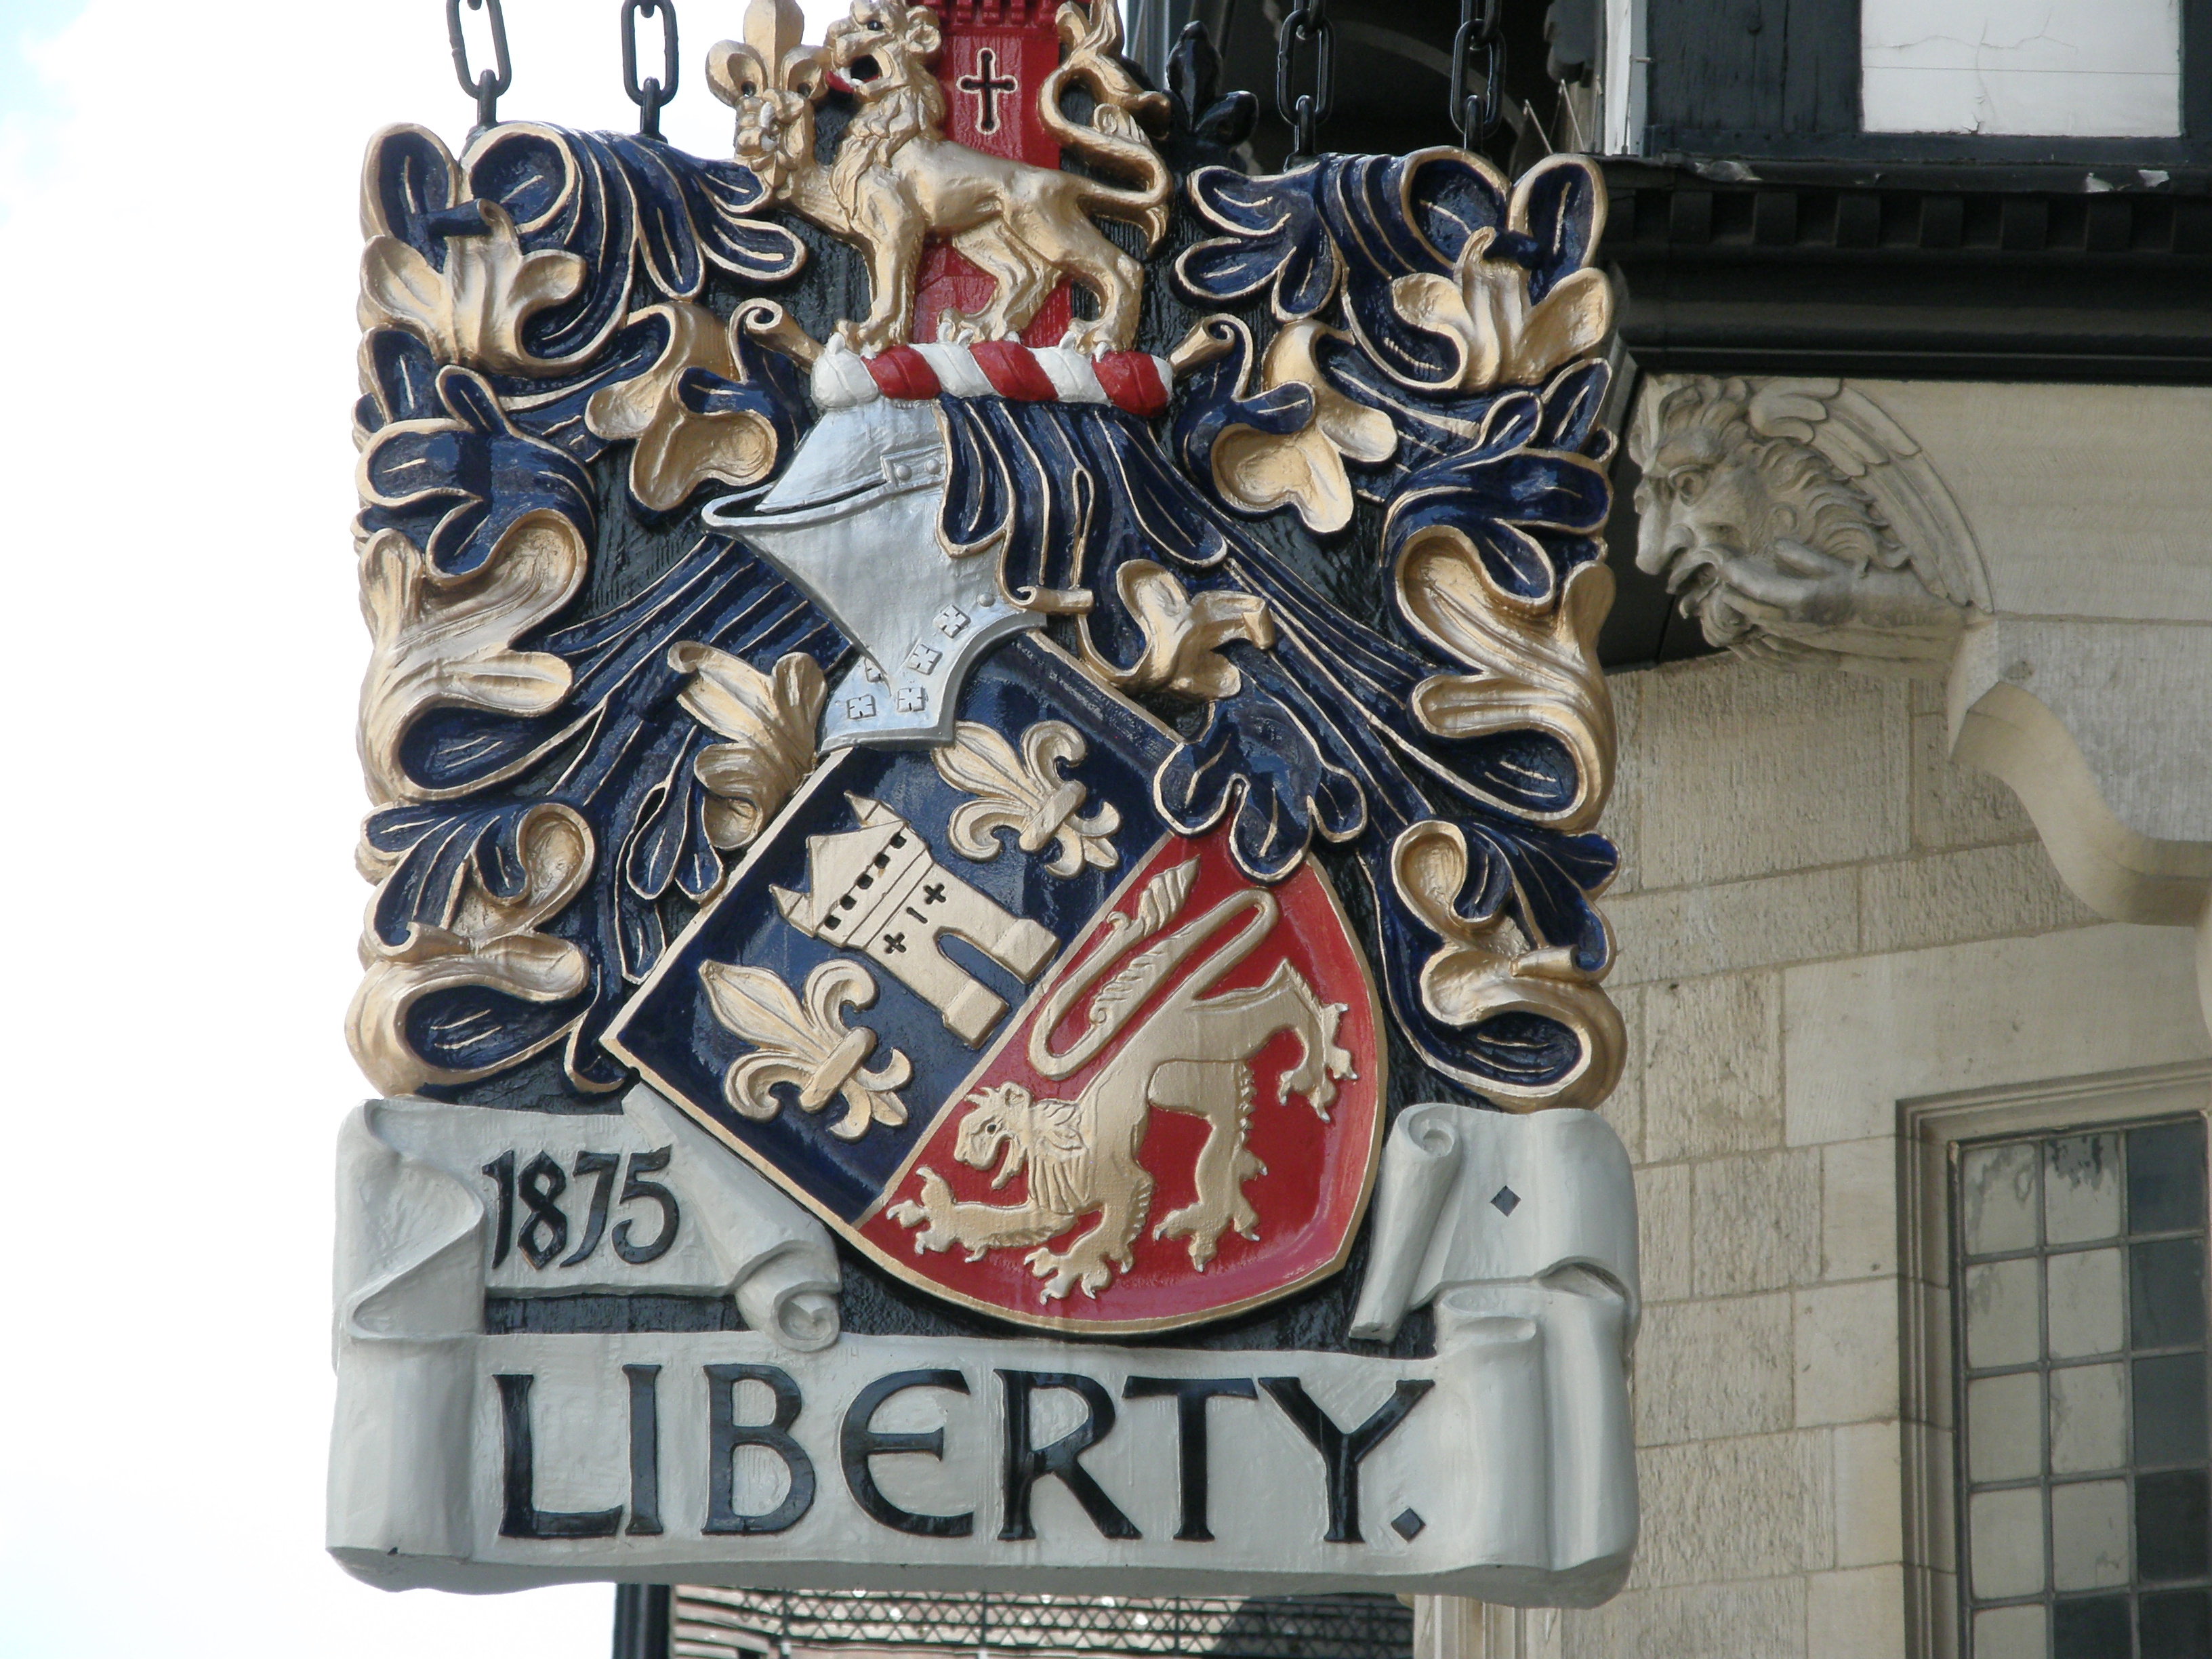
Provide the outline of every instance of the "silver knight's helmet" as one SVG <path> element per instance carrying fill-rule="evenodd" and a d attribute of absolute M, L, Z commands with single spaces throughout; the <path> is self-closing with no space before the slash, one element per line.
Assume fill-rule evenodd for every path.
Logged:
<path fill-rule="evenodd" d="M 860 651 L 860 658 L 830 692 L 819 742 L 824 750 L 863 743 L 923 746 L 942 744 L 952 737 L 955 705 L 968 670 L 988 647 L 1015 631 L 1042 626 L 1042 616 L 1011 605 L 1000 592 L 993 550 L 975 550 L 956 558 L 940 543 L 938 519 L 946 478 L 945 446 L 935 404 L 878 399 L 829 410 L 805 441 L 782 478 L 757 501 L 726 496 L 706 507 L 703 520 L 757 548 L 805 592 Z"/>

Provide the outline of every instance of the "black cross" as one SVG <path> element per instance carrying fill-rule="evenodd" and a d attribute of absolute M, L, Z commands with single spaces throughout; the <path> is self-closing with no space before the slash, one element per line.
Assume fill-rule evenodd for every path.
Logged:
<path fill-rule="evenodd" d="M 995 132 L 999 125 L 997 99 L 1001 94 L 1018 91 L 1019 82 L 1016 78 L 999 76 L 995 50 L 987 46 L 978 51 L 976 62 L 978 73 L 962 76 L 955 82 L 957 89 L 975 95 L 978 102 L 977 131 L 982 133 Z"/>
<path fill-rule="evenodd" d="M 921 889 L 925 902 L 933 905 L 945 902 L 946 890 L 943 882 L 933 882 Z"/>
<path fill-rule="evenodd" d="M 901 953 L 907 949 L 902 932 L 884 934 L 881 942 L 881 947 L 886 953 Z"/>

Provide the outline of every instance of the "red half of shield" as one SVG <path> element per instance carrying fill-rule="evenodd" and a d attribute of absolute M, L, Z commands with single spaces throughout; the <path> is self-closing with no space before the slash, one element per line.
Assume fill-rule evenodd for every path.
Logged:
<path fill-rule="evenodd" d="M 1340 1267 L 1364 1212 L 1378 1153 L 1385 1070 L 1379 1009 L 1364 957 L 1326 876 L 1310 863 L 1275 888 L 1257 888 L 1237 872 L 1220 834 L 1164 841 L 1089 927 L 975 1073 L 858 1231 L 878 1261 L 942 1297 L 1024 1324 L 1104 1334 L 1170 1328 L 1250 1309 L 1311 1283 Z"/>

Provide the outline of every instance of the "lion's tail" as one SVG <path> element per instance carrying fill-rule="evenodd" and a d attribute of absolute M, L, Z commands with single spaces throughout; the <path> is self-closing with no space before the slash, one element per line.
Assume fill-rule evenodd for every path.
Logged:
<path fill-rule="evenodd" d="M 1046 78 L 1038 100 L 1042 122 L 1065 149 L 1125 182 L 1085 181 L 1085 204 L 1090 210 L 1140 226 L 1151 247 L 1165 234 L 1174 178 L 1139 124 L 1164 120 L 1171 106 L 1166 94 L 1140 87 L 1121 58 L 1121 21 L 1115 0 L 1066 0 L 1057 13 L 1058 29 L 1068 56 Z M 1070 84 L 1083 87 L 1096 101 L 1087 125 L 1069 119 L 1060 100 Z"/>

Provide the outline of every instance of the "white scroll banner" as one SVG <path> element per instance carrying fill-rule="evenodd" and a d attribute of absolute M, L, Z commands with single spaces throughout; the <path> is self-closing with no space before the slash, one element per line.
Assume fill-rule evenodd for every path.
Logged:
<path fill-rule="evenodd" d="M 669 1292 L 733 1296 L 747 1324 L 791 1352 L 821 1350 L 837 1338 L 836 1256 L 822 1224 L 648 1088 L 628 1094 L 622 1115 L 562 1115 L 403 1099 L 368 1101 L 347 1118 L 339 1141 L 334 1342 L 338 1384 L 327 1504 L 331 1542 L 375 1537 L 383 1556 L 466 1559 L 472 1551 L 469 1481 L 488 1290 L 549 1294 Z M 537 1266 L 527 1246 L 550 1238 L 550 1226 L 532 1238 L 524 1171 L 539 1156 L 562 1174 L 562 1244 Z M 595 1249 L 569 1267 L 596 1208 L 597 1176 L 579 1182 L 573 1172 L 586 1152 L 615 1161 Z M 678 1206 L 672 1217 L 656 1200 L 638 1217 L 615 1215 L 623 1175 L 667 1189 Z M 507 1249 L 496 1267 L 501 1180 L 483 1167 L 514 1154 Z M 665 1249 L 641 1264 L 625 1260 L 617 1243 L 646 1255 L 665 1225 L 675 1229 Z"/>
<path fill-rule="evenodd" d="M 1129 1347 L 1065 1340 L 854 1335 L 793 1315 L 836 1286 L 835 1255 L 818 1224 L 749 1169 L 640 1090 L 620 1120 L 374 1102 L 349 1121 L 342 1146 L 337 1411 L 328 1545 L 348 1569 L 379 1585 L 485 1591 L 594 1578 L 781 1588 L 1254 1595 L 1355 1590 L 1464 1595 L 1517 1605 L 1594 1605 L 1620 1588 L 1636 1542 L 1637 1501 L 1624 1373 L 1637 1309 L 1633 1200 L 1626 1155 L 1600 1119 L 1577 1111 L 1515 1117 L 1447 1105 L 1409 1108 L 1387 1142 L 1358 1322 L 1380 1335 L 1425 1301 L 1434 1307 L 1433 1352 L 1416 1359 L 1351 1352 Z M 506 1151 L 574 1170 L 578 1155 L 675 1146 L 665 1179 L 712 1268 L 602 1264 L 600 1290 L 734 1289 L 748 1330 L 488 1333 L 483 1310 Z M 571 1176 L 561 1207 L 586 1214 L 590 1187 Z M 651 1232 L 653 1206 L 634 1205 L 632 1244 Z M 495 1283 L 516 1284 L 512 1249 Z"/>

